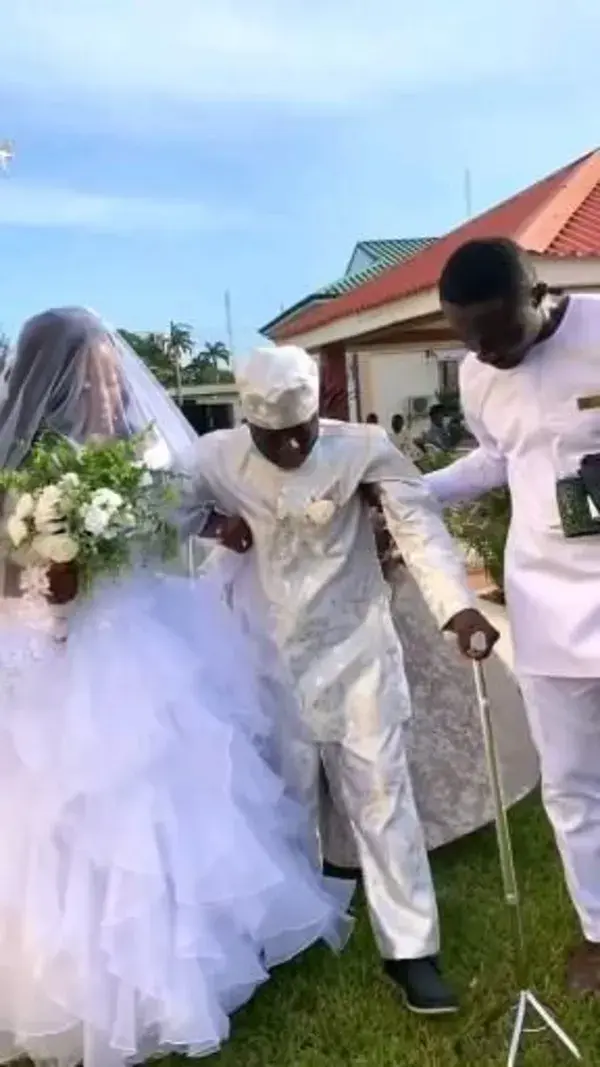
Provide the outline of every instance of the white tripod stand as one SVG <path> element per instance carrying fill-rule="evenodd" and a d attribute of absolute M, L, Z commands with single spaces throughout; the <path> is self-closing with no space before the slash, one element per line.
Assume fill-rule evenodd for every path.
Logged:
<path fill-rule="evenodd" d="M 538 1029 L 549 1029 L 575 1060 L 581 1061 L 582 1057 L 577 1047 L 549 1011 L 537 998 L 528 986 L 529 972 L 527 951 L 509 824 L 503 792 L 486 683 L 481 663 L 473 660 L 473 671 L 482 729 L 490 787 L 492 795 L 499 856 L 505 899 L 512 912 L 515 959 L 515 972 L 520 988 L 516 1009 L 516 1016 L 508 1054 L 507 1067 L 516 1067 L 523 1036 L 529 1032 L 537 1032 L 527 1029 L 527 1019 L 535 1016 L 544 1025 Z M 475 634 L 472 641 L 473 651 L 481 651 L 478 639 L 481 635 Z"/>

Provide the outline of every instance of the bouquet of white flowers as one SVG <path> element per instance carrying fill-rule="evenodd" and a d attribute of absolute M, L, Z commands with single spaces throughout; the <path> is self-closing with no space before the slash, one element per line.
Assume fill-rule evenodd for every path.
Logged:
<path fill-rule="evenodd" d="M 177 533 L 167 520 L 177 498 L 174 479 L 163 473 L 154 472 L 141 460 L 147 435 L 128 440 L 102 440 L 79 447 L 56 435 L 43 435 L 18 471 L 0 471 L 0 492 L 5 491 L 4 538 L 8 557 L 22 567 L 21 586 L 25 595 L 49 590 L 52 571 L 65 566 L 77 570 L 77 587 L 88 591 L 99 578 L 115 576 L 129 568 L 134 561 L 144 556 L 168 558 L 177 553 Z"/>

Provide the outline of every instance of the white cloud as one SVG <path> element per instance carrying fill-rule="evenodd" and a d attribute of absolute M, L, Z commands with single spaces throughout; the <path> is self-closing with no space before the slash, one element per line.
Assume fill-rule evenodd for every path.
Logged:
<path fill-rule="evenodd" d="M 425 87 L 477 83 L 495 77 L 528 79 L 534 71 L 555 71 L 557 60 L 564 68 L 571 33 L 596 39 L 597 16 L 590 0 L 570 0 L 568 20 L 564 20 L 564 0 L 547 0 L 541 11 L 538 4 L 512 0 L 491 7 L 478 0 L 462 0 L 458 6 L 443 0 L 422 0 L 417 6 L 394 0 L 220 0 L 145 0 L 0 0 L 2 31 L 0 38 L 0 69 L 3 83 L 26 96 L 64 98 L 76 93 L 83 102 L 90 99 L 124 107 L 153 100 L 174 105 L 256 101 L 324 107 L 359 103 Z"/>
<path fill-rule="evenodd" d="M 253 217 L 248 214 L 195 201 L 172 200 L 92 194 L 64 188 L 32 183 L 30 184 L 10 179 L 0 185 L 0 226 L 83 229 L 99 232 L 152 232 L 179 233 L 236 231 L 251 228 L 254 223 Z"/>

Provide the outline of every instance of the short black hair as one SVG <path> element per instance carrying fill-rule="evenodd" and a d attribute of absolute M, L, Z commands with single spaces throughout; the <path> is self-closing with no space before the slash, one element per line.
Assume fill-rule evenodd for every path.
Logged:
<path fill-rule="evenodd" d="M 535 287 L 536 276 L 533 264 L 525 251 L 515 241 L 500 237 L 474 240 L 464 243 L 451 254 L 442 271 L 439 283 L 439 295 L 441 301 L 463 307 L 499 298 L 505 299 L 513 297 L 525 289 Z"/>
<path fill-rule="evenodd" d="M 365 421 L 369 424 L 378 424 L 379 420 L 379 419 L 376 413 L 372 413 L 368 414 Z"/>

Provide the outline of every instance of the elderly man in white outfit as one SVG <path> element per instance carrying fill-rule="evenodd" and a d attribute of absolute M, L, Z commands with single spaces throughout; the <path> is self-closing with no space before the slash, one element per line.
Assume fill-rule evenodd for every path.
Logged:
<path fill-rule="evenodd" d="M 313 842 L 317 842 L 319 775 L 321 758 L 331 786 L 346 810 L 355 833 L 373 929 L 389 977 L 401 988 L 412 1011 L 433 1014 L 454 1011 L 457 1005 L 439 970 L 437 906 L 421 827 L 415 807 L 404 747 L 404 724 L 411 710 L 401 650 L 390 613 L 388 595 L 377 558 L 371 522 L 358 492 L 360 485 L 378 482 L 389 527 L 441 627 L 454 632 L 465 655 L 472 650 L 473 634 L 484 635 L 482 656 L 489 654 L 498 634 L 474 607 L 461 561 L 417 470 L 395 448 L 382 428 L 319 420 L 318 369 L 313 359 L 299 348 L 269 348 L 256 350 L 238 369 L 237 379 L 246 426 L 204 436 L 197 445 L 188 502 L 190 516 L 212 504 L 212 515 L 202 517 L 204 535 L 220 530 L 223 543 L 253 548 L 243 563 L 251 570 L 257 615 L 272 641 L 275 657 L 299 700 L 301 725 L 299 734 L 282 724 L 287 778 L 310 811 Z"/>
<path fill-rule="evenodd" d="M 480 446 L 469 455 L 427 477 L 428 486 L 443 504 L 456 504 L 508 483 L 512 501 L 512 520 L 506 550 L 505 589 L 514 643 L 516 667 L 541 765 L 544 804 L 558 842 L 570 894 L 580 919 L 584 940 L 569 957 L 566 980 L 573 991 L 600 992 L 600 522 L 593 501 L 599 463 L 591 457 L 600 451 L 600 296 L 594 295 L 551 296 L 536 280 L 532 265 L 521 249 L 507 240 L 481 240 L 462 245 L 450 258 L 440 278 L 441 305 L 456 335 L 471 349 L 460 367 L 461 400 L 466 419 Z"/>

